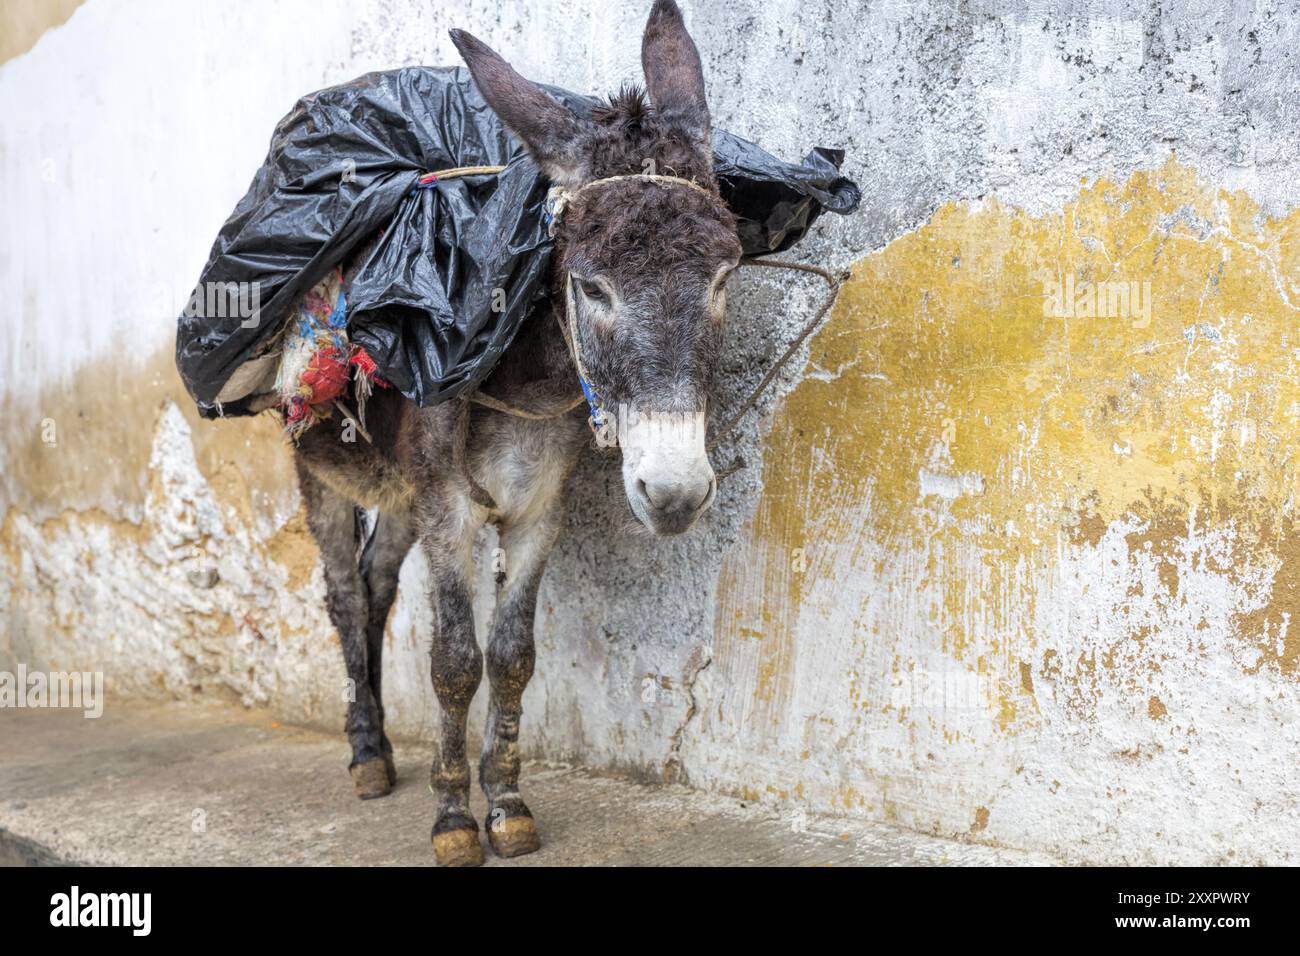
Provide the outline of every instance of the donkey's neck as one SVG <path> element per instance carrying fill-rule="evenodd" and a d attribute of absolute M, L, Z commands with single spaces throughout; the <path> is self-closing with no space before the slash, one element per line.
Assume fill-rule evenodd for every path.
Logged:
<path fill-rule="evenodd" d="M 547 286 L 552 290 L 549 299 L 533 309 L 496 367 L 484 382 L 483 390 L 493 397 L 527 408 L 536 403 L 548 404 L 570 401 L 581 392 L 577 373 L 572 361 L 561 327 L 564 307 L 557 255 L 553 260 Z"/>

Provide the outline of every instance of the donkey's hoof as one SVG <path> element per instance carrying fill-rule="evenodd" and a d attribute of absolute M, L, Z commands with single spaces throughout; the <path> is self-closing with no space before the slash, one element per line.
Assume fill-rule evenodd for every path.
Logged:
<path fill-rule="evenodd" d="M 504 858 L 512 858 L 537 851 L 540 847 L 540 840 L 533 817 L 526 815 L 522 815 L 494 818 L 490 811 L 486 827 L 490 846 L 495 854 Z"/>
<path fill-rule="evenodd" d="M 350 767 L 350 771 L 358 797 L 364 800 L 386 796 L 393 790 L 393 778 L 384 759 L 373 759 Z"/>
<path fill-rule="evenodd" d="M 390 788 L 396 785 L 397 779 L 397 774 L 393 757 L 392 752 L 385 752 L 383 756 L 383 760 L 388 783 Z"/>
<path fill-rule="evenodd" d="M 476 829 L 457 829 L 432 833 L 432 843 L 437 864 L 441 867 L 476 867 L 483 863 L 483 851 Z"/>

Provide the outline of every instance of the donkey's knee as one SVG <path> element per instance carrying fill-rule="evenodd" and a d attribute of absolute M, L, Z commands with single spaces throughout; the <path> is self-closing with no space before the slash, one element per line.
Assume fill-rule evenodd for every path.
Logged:
<path fill-rule="evenodd" d="M 471 597 L 467 586 L 458 582 L 453 585 L 439 589 L 435 599 L 436 631 L 431 652 L 431 674 L 436 695 L 444 709 L 458 710 L 469 706 L 481 680 L 483 669 L 483 656 L 475 639 Z"/>
<path fill-rule="evenodd" d="M 486 666 L 490 684 L 494 696 L 516 700 L 521 697 L 534 672 L 536 654 L 531 627 L 513 626 L 492 635 L 486 657 Z"/>

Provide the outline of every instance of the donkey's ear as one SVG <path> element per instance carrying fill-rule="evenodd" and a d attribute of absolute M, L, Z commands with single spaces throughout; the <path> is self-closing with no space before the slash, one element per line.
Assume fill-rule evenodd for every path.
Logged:
<path fill-rule="evenodd" d="M 680 10 L 674 0 L 656 0 L 649 17 L 643 38 L 642 63 L 648 91 L 655 106 L 666 121 L 676 123 L 704 139 L 709 129 L 709 117 L 701 62 L 697 48 L 687 31 Z"/>
<path fill-rule="evenodd" d="M 583 181 L 584 163 L 579 145 L 585 123 L 537 86 L 517 73 L 507 62 L 480 40 L 463 30 L 451 29 L 450 36 L 469 69 L 481 94 L 509 130 L 520 139 L 549 178 L 562 185 L 575 186 Z"/>

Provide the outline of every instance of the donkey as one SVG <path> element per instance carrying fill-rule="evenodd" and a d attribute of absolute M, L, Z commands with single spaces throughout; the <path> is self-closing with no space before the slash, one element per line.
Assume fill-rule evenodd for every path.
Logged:
<path fill-rule="evenodd" d="M 486 664 L 490 698 L 478 775 L 488 803 L 487 837 L 496 855 L 514 858 L 540 846 L 535 822 L 519 791 L 521 698 L 534 669 L 534 617 L 540 577 L 561 525 L 566 484 L 590 433 L 581 413 L 553 414 L 573 405 L 580 372 L 604 409 L 622 408 L 640 424 L 619 428 L 625 495 L 634 518 L 657 536 L 686 532 L 715 499 L 717 484 L 703 441 L 706 399 L 720 351 L 726 282 L 742 255 L 734 218 L 717 193 L 701 59 L 674 0 L 656 0 L 641 45 L 645 88 L 628 87 L 582 119 L 519 74 L 490 48 L 463 30 L 450 33 L 485 100 L 569 201 L 556 223 L 551 298 L 557 320 L 528 323 L 480 388 L 498 408 L 455 401 L 423 409 L 391 390 L 376 390 L 366 411 L 372 442 L 343 441 L 343 419 L 324 420 L 303 435 L 294 455 L 309 526 L 321 550 L 330 618 L 339 632 L 347 673 L 356 691 L 345 717 L 355 789 L 362 800 L 387 795 L 396 781 L 391 746 L 385 734 L 380 678 L 383 634 L 404 556 L 418 539 L 428 561 L 433 628 L 430 671 L 440 710 L 440 739 L 430 778 L 437 805 L 431 840 L 439 865 L 479 865 L 484 857 L 469 801 L 471 777 L 466 751 L 466 717 Z M 497 578 L 496 608 L 485 656 L 476 642 L 471 603 L 472 555 L 476 533 L 488 520 L 496 524 L 507 567 Z M 362 547 L 360 508 L 380 513 Z"/>

